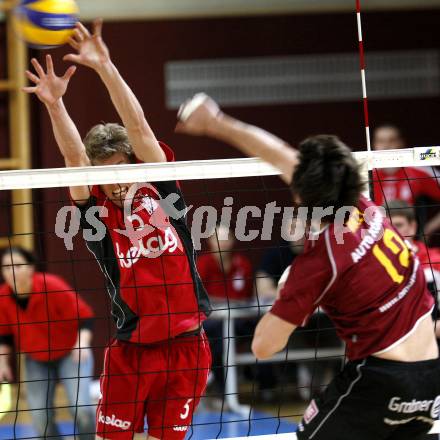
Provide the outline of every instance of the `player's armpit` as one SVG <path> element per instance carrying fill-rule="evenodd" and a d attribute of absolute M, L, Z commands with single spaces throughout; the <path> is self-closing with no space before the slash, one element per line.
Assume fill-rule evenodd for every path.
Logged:
<path fill-rule="evenodd" d="M 268 312 L 260 321 L 257 325 L 252 343 L 252 351 L 257 359 L 263 360 L 271 357 L 276 353 L 284 349 L 290 336 L 296 328 L 296 326 Z"/>
<path fill-rule="evenodd" d="M 88 186 L 74 186 L 76 187 L 71 187 L 69 188 L 70 194 L 70 196 L 75 205 L 81 206 L 87 204 L 90 197 L 90 191 Z"/>
<path fill-rule="evenodd" d="M 77 186 L 69 188 L 71 198 L 74 202 L 74 203 L 78 205 L 85 205 L 90 197 L 90 191 L 89 186 L 83 185 L 81 186 Z M 65 164 L 67 168 L 80 167 L 90 166 L 90 161 L 85 154 L 81 154 L 74 158 L 65 158 Z"/>
<path fill-rule="evenodd" d="M 152 163 L 165 162 L 167 161 L 166 156 L 159 143 L 152 133 L 152 132 L 145 119 L 139 125 L 131 127 L 129 126 L 126 127 L 128 136 L 138 159 L 145 163 Z"/>

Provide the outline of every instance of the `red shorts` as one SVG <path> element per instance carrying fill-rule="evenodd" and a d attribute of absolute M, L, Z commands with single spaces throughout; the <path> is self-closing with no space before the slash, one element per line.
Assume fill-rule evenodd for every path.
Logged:
<path fill-rule="evenodd" d="M 192 421 L 192 416 L 205 390 L 211 365 L 211 354 L 206 336 L 203 331 L 201 335 L 181 337 L 168 341 L 150 345 L 140 345 L 116 341 L 106 350 L 103 373 L 101 377 L 101 397 L 97 410 L 97 435 L 106 439 L 131 439 L 135 432 L 144 432 L 144 421 L 146 416 L 148 427 L 148 434 L 156 438 L 178 440 L 183 439 Z"/>

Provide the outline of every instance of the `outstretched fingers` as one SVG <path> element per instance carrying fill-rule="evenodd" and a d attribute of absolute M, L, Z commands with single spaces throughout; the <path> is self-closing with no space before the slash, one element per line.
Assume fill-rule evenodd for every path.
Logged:
<path fill-rule="evenodd" d="M 93 24 L 94 34 L 95 37 L 100 37 L 102 36 L 103 20 L 102 18 L 97 18 L 99 19 L 94 20 Z"/>
<path fill-rule="evenodd" d="M 36 58 L 32 58 L 31 62 L 37 73 L 40 78 L 42 78 L 46 76 L 46 75 L 42 67 L 39 62 L 38 62 Z"/>
<path fill-rule="evenodd" d="M 51 55 L 46 55 L 46 60 L 47 74 L 50 75 L 55 75 L 54 70 L 53 61 Z"/>
<path fill-rule="evenodd" d="M 70 81 L 70 80 L 75 73 L 77 68 L 75 67 L 77 66 L 70 66 L 66 71 L 63 77 L 63 80 Z"/>
<path fill-rule="evenodd" d="M 89 31 L 81 22 L 77 22 L 76 25 L 76 31 L 77 29 L 80 33 L 83 39 L 88 38 L 91 36 Z"/>
<path fill-rule="evenodd" d="M 71 38 L 73 39 L 79 44 L 84 41 L 85 37 L 83 33 L 77 28 L 75 29 L 74 30 Z"/>
<path fill-rule="evenodd" d="M 68 41 L 68 44 L 74 49 L 78 51 L 80 48 L 80 44 L 72 37 L 70 37 Z"/>
<path fill-rule="evenodd" d="M 23 87 L 22 90 L 24 92 L 31 94 L 36 92 L 37 88 L 38 87 Z"/>
<path fill-rule="evenodd" d="M 34 83 L 38 85 L 40 82 L 40 78 L 31 72 L 32 71 L 26 70 L 26 75 L 29 80 Z"/>
<path fill-rule="evenodd" d="M 68 54 L 63 57 L 63 60 L 66 61 L 77 63 L 80 63 L 81 58 L 80 55 L 74 54 Z"/>

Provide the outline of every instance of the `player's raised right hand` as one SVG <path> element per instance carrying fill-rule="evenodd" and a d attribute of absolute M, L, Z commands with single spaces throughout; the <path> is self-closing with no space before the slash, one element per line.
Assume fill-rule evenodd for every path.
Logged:
<path fill-rule="evenodd" d="M 73 36 L 69 40 L 69 45 L 78 53 L 72 53 L 64 56 L 63 60 L 72 62 L 89 67 L 99 72 L 101 68 L 111 61 L 109 50 L 102 37 L 103 19 L 96 19 L 93 24 L 93 34 L 80 22 L 76 23 Z"/>
<path fill-rule="evenodd" d="M 197 136 L 208 135 L 210 130 L 222 113 L 217 103 L 210 97 L 204 94 L 196 94 L 193 98 L 188 100 L 180 107 L 178 115 L 179 121 L 176 127 L 176 132 Z"/>
<path fill-rule="evenodd" d="M 55 104 L 66 92 L 70 80 L 76 70 L 75 66 L 70 66 L 62 77 L 57 76 L 55 73 L 51 56 L 47 54 L 46 59 L 46 72 L 35 58 L 31 60 L 31 62 L 36 72 L 36 75 L 30 71 L 26 71 L 26 75 L 30 81 L 36 85 L 29 87 L 24 87 L 23 91 L 30 94 L 34 93 L 44 104 L 49 105 Z"/>

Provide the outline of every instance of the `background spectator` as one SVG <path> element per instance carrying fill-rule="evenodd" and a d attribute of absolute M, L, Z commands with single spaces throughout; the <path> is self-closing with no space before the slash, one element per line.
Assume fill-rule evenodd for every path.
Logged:
<path fill-rule="evenodd" d="M 5 250 L 1 260 L 2 275 L 5 283 L 0 286 L 0 381 L 12 382 L 13 378 L 9 357 L 13 342 L 18 351 L 25 354 L 25 364 L 28 407 L 31 413 L 34 426 L 41 438 L 61 436 L 55 421 L 55 406 L 54 398 L 56 381 L 60 380 L 65 388 L 71 412 L 76 424 L 77 438 L 86 440 L 95 438 L 95 413 L 90 396 L 90 386 L 93 374 L 93 357 L 90 348 L 92 335 L 90 319 L 93 315 L 91 308 L 79 297 L 65 281 L 52 274 L 35 272 L 35 257 L 23 248 L 13 247 Z"/>
<path fill-rule="evenodd" d="M 401 200 L 413 206 L 418 205 L 417 214 L 421 227 L 427 235 L 431 234 L 440 228 L 440 213 L 436 212 L 434 217 L 426 222 L 427 213 L 423 205 L 426 205 L 427 198 L 437 202 L 440 201 L 439 173 L 435 168 L 425 167 L 407 167 L 405 168 L 392 168 L 378 169 L 374 170 L 374 200 L 377 205 L 386 205 L 387 202 L 394 200 Z M 396 125 L 386 124 L 378 127 L 374 130 L 373 137 L 373 150 L 379 150 L 400 149 L 406 147 L 405 142 L 400 129 Z"/>
<path fill-rule="evenodd" d="M 209 251 L 201 255 L 198 259 L 197 265 L 199 273 L 212 301 L 218 301 L 241 300 L 246 301 L 251 300 L 253 295 L 253 270 L 250 260 L 244 255 L 233 250 L 235 242 L 235 236 L 226 225 L 219 224 L 208 240 L 208 245 Z"/>
<path fill-rule="evenodd" d="M 201 278 L 213 304 L 214 310 L 242 307 L 253 300 L 253 271 L 251 263 L 247 257 L 239 252 L 234 251 L 235 239 L 233 232 L 226 225 L 218 224 L 214 232 L 208 240 L 208 252 L 199 257 L 197 265 Z M 204 328 L 209 338 L 212 355 L 212 369 L 214 377 L 213 392 L 221 396 L 224 392 L 223 343 L 227 343 L 227 335 L 223 335 L 223 322 L 219 319 L 211 318 L 204 322 Z M 247 351 L 250 351 L 250 343 L 258 318 L 252 309 L 248 308 L 250 317 L 235 320 L 235 332 L 238 343 L 246 346 Z M 272 364 L 258 364 L 256 371 L 256 378 L 260 388 L 263 392 L 262 397 L 272 398 L 270 390 L 275 386 L 275 379 L 272 372 Z"/>
<path fill-rule="evenodd" d="M 256 274 L 256 292 L 259 302 L 272 304 L 275 299 L 279 280 L 286 268 L 291 265 L 297 255 L 302 252 L 304 243 L 304 235 L 301 233 L 301 237 L 297 240 L 288 241 L 283 238 L 274 246 L 267 250 L 263 255 L 260 266 Z M 290 224 L 286 223 L 283 237 L 293 236 L 298 220 L 294 218 Z"/>
<path fill-rule="evenodd" d="M 440 249 L 435 247 L 428 247 L 423 241 L 415 240 L 417 229 L 417 222 L 414 208 L 404 201 L 398 200 L 391 200 L 386 207 L 388 215 L 393 225 L 406 240 L 410 245 L 412 249 L 417 255 L 424 269 L 425 276 L 428 286 L 436 301 L 436 309 L 433 316 L 438 319 L 438 295 L 440 291 Z M 437 322 L 437 337 L 440 337 L 440 327 Z"/>

